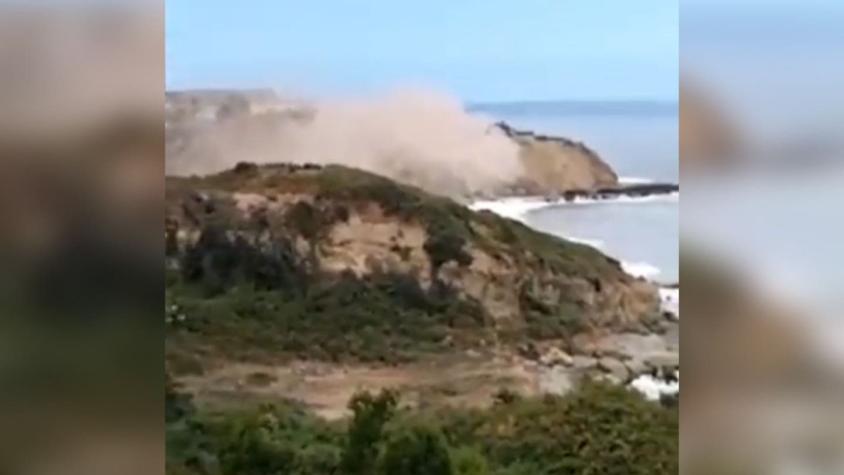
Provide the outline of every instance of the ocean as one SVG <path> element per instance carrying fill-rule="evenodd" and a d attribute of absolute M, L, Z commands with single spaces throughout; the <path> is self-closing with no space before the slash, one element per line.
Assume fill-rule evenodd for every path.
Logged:
<path fill-rule="evenodd" d="M 584 142 L 613 167 L 624 182 L 635 183 L 653 181 L 677 183 L 679 179 L 678 138 L 678 112 L 676 104 L 651 102 L 531 102 L 469 105 L 469 111 L 491 120 L 502 120 L 519 129 L 527 129 L 544 134 L 562 136 Z M 596 202 L 586 201 L 571 203 L 548 203 L 538 198 L 510 199 L 476 203 L 474 208 L 484 208 L 521 220 L 532 227 L 562 237 L 589 244 L 620 260 L 628 272 L 665 284 L 679 281 L 679 194 L 636 199 L 626 198 Z"/>

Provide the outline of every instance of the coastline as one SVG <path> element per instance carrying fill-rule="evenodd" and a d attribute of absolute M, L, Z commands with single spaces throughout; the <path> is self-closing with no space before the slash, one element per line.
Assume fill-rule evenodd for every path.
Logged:
<path fill-rule="evenodd" d="M 677 186 L 677 191 L 649 194 L 642 196 L 630 196 L 626 195 L 590 197 L 586 196 L 573 199 L 560 198 L 552 199 L 540 196 L 504 197 L 497 199 L 477 200 L 469 203 L 468 207 L 475 211 L 488 211 L 529 225 L 527 218 L 532 212 L 555 207 L 609 204 L 637 204 L 657 201 L 668 202 L 679 202 L 679 191 Z M 557 234 L 558 237 L 582 244 L 591 246 L 612 257 L 618 259 L 626 273 L 649 281 L 657 285 L 660 299 L 660 311 L 675 327 L 679 328 L 679 303 L 680 295 L 678 283 L 659 283 L 655 278 L 662 270 L 647 262 L 627 262 L 619 256 L 608 253 L 601 240 L 594 238 L 564 235 Z M 680 389 L 680 376 L 678 368 L 675 372 L 655 370 L 652 374 L 641 374 L 627 384 L 642 394 L 648 399 L 658 400 L 664 397 L 676 397 Z M 632 186 L 646 186 L 653 183 L 643 177 L 634 179 L 620 179 L 620 183 L 636 181 Z M 668 336 L 664 337 L 667 346 L 676 346 L 674 352 L 679 355 L 679 340 L 673 343 Z"/>
<path fill-rule="evenodd" d="M 545 209 L 585 205 L 615 204 L 636 204 L 660 202 L 669 203 L 679 203 L 679 191 L 671 191 L 641 195 L 618 194 L 610 196 L 599 191 L 580 197 L 573 198 L 561 197 L 553 198 L 538 196 L 512 196 L 495 199 L 488 199 L 476 200 L 469 203 L 468 207 L 474 211 L 489 211 L 504 217 L 516 220 L 529 225 L 527 218 L 530 213 Z M 636 277 L 646 278 L 662 286 L 666 283 L 656 281 L 655 276 L 661 273 L 661 269 L 650 262 L 635 260 L 625 260 L 623 256 L 609 254 L 602 240 L 593 236 L 579 236 L 556 234 L 562 238 L 574 242 L 591 246 L 619 260 L 627 273 Z M 678 189 L 678 185 L 671 185 L 672 189 Z M 645 180 L 638 177 L 636 180 Z"/>

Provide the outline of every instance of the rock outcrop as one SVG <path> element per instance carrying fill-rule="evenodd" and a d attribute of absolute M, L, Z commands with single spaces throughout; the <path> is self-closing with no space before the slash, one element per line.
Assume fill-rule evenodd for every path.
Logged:
<path fill-rule="evenodd" d="M 432 341 L 448 346 L 567 338 L 577 333 L 644 331 L 660 316 L 657 290 L 652 284 L 625 274 L 617 261 L 588 246 L 558 239 L 488 212 L 476 213 L 450 200 L 359 170 L 341 166 L 293 165 L 255 165 L 243 163 L 229 171 L 201 178 L 168 178 L 166 225 L 168 267 L 184 284 L 201 287 L 210 295 L 224 294 L 245 285 L 272 292 L 293 293 L 312 299 L 317 288 L 330 293 L 340 281 L 352 300 L 340 305 L 357 305 L 369 297 L 378 301 L 364 312 L 367 324 L 389 335 L 400 321 L 376 321 L 375 311 L 390 315 L 392 298 L 402 299 L 398 309 L 409 307 L 420 310 L 405 318 L 435 319 L 439 334 Z M 302 318 L 327 308 L 324 299 L 313 304 L 318 308 Z"/>
<path fill-rule="evenodd" d="M 618 177 L 611 167 L 598 156 L 598 154 L 584 144 L 566 138 L 537 134 L 530 131 L 518 130 L 503 122 L 497 122 L 495 126 L 520 145 L 520 157 L 524 170 L 524 176 L 516 180 L 511 187 L 519 194 L 540 194 L 544 195 L 561 193 L 574 190 L 588 191 L 616 187 L 618 183 Z"/>

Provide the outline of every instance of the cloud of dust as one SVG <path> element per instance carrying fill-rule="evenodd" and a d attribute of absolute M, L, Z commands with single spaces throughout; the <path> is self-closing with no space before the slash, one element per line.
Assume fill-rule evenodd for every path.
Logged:
<path fill-rule="evenodd" d="M 279 162 L 341 164 L 362 168 L 439 194 L 458 195 L 489 190 L 512 181 L 523 173 L 517 145 L 484 118 L 468 114 L 458 100 L 442 94 L 418 90 L 404 90 L 365 99 L 324 101 L 316 103 L 314 116 L 309 119 L 270 120 L 268 116 L 254 115 L 236 120 L 208 124 L 200 130 L 192 131 L 180 150 L 168 149 L 168 174 L 206 174 L 229 168 L 241 161 L 260 163 Z"/>

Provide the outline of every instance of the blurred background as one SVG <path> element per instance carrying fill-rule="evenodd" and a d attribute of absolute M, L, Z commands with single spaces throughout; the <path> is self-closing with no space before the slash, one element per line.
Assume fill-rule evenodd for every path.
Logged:
<path fill-rule="evenodd" d="M 844 4 L 831 0 L 681 0 L 681 217 L 681 281 L 685 289 L 682 332 L 685 379 L 681 397 L 681 470 L 691 474 L 844 474 L 844 319 L 840 318 L 844 226 L 840 205 L 844 200 L 844 57 Z M 67 2 L 7 2 L 0 5 L 0 259 L 0 385 L 0 473 L 163 473 L 163 391 L 161 293 L 164 61 L 163 4 Z"/>
<path fill-rule="evenodd" d="M 681 280 L 685 288 L 682 357 L 685 371 L 681 414 L 681 463 L 685 473 L 770 473 L 797 474 L 844 473 L 844 439 L 842 377 L 844 327 L 840 315 L 842 276 L 840 243 L 844 228 L 839 207 L 844 200 L 844 95 L 839 88 L 844 78 L 844 4 L 832 1 L 682 1 L 681 6 L 681 177 L 684 193 L 681 203 Z"/>
<path fill-rule="evenodd" d="M 68 1 L 64 2 L 2 2 L 0 10 L 0 262 L 0 473 L 163 473 L 163 354 L 162 331 L 163 280 L 161 275 L 163 187 L 163 5 Z"/>

